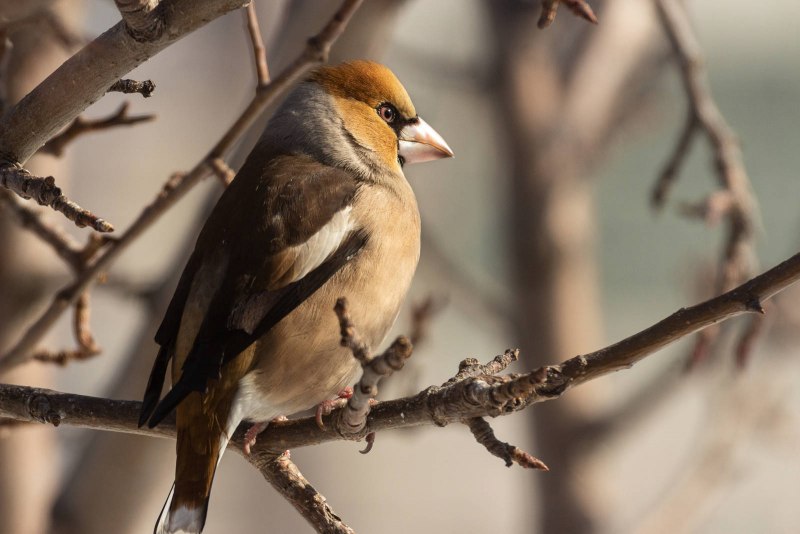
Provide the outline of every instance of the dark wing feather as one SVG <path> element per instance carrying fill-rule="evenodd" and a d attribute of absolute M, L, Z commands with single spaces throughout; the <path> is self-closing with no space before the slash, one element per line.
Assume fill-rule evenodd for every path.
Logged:
<path fill-rule="evenodd" d="M 167 368 L 172 355 L 172 350 L 179 327 L 184 307 L 188 296 L 192 281 L 197 270 L 199 263 L 197 254 L 193 254 L 188 261 L 179 281 L 161 324 L 155 336 L 155 341 L 161 346 L 151 371 L 145 391 L 138 424 L 140 428 L 149 418 L 158 403 L 165 379 Z"/>
<path fill-rule="evenodd" d="M 140 419 L 154 427 L 192 391 L 205 392 L 209 381 L 219 378 L 223 365 L 239 354 L 303 302 L 358 253 L 366 242 L 367 236 L 356 230 L 346 237 L 333 254 L 303 278 L 277 288 L 273 284 L 281 255 L 287 248 L 304 243 L 338 213 L 349 205 L 355 196 L 358 185 L 351 175 L 303 156 L 257 155 L 254 151 L 237 177 L 222 196 L 203 229 L 156 338 L 162 346 L 151 374 Z M 206 312 L 193 346 L 183 363 L 181 376 L 164 398 L 156 405 L 164 379 L 167 363 L 173 354 L 185 305 L 194 279 L 207 257 L 221 250 L 229 258 L 222 284 L 217 289 Z M 259 307 L 254 328 L 240 328 L 231 319 L 243 302 Z"/>
<path fill-rule="evenodd" d="M 360 231 L 353 233 L 332 256 L 318 267 L 301 279 L 275 291 L 268 292 L 271 298 L 265 299 L 274 303 L 264 313 L 263 317 L 251 334 L 240 329 L 227 329 L 223 336 L 204 342 L 196 343 L 183 365 L 183 371 L 178 381 L 154 410 L 148 424 L 151 428 L 155 426 L 174 409 L 189 394 L 194 391 L 202 393 L 206 391 L 208 380 L 218 378 L 223 365 L 239 354 L 265 334 L 317 290 L 340 269 L 357 255 L 366 243 L 368 237 Z"/>

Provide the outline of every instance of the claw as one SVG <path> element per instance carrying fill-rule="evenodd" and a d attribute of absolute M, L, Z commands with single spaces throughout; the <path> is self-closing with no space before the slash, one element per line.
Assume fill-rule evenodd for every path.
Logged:
<path fill-rule="evenodd" d="M 325 430 L 325 426 L 322 417 L 329 415 L 336 408 L 345 404 L 342 401 L 349 399 L 353 396 L 353 387 L 348 386 L 337 394 L 337 399 L 327 400 L 320 403 L 317 407 L 315 415 L 315 419 L 318 426 L 321 430 Z"/>
<path fill-rule="evenodd" d="M 250 455 L 252 446 L 255 445 L 256 441 L 257 435 L 267 428 L 269 421 L 265 422 L 261 422 L 253 424 L 248 430 L 245 435 L 243 448 L 245 455 Z"/>

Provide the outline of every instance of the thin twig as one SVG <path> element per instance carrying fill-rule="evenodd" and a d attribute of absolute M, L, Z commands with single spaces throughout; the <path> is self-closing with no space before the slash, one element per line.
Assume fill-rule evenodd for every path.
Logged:
<path fill-rule="evenodd" d="M 441 311 L 445 304 L 445 300 L 436 298 L 432 295 L 430 295 L 422 301 L 412 306 L 411 332 L 409 338 L 413 346 L 419 347 L 420 343 L 427 338 L 431 321 L 434 316 Z"/>
<path fill-rule="evenodd" d="M 270 81 L 270 77 L 266 55 L 266 49 L 263 41 L 255 7 L 255 0 L 253 0 L 245 9 L 244 16 L 251 42 L 255 62 L 258 84 L 260 86 L 267 85 Z"/>
<path fill-rule="evenodd" d="M 363 0 L 345 0 L 329 22 L 320 32 L 309 40 L 305 49 L 295 61 L 267 86 L 259 87 L 253 99 L 240 116 L 201 162 L 186 174 L 177 173 L 173 174 L 152 203 L 148 205 L 120 238 L 109 243 L 97 257 L 93 258 L 75 281 L 58 292 L 50 305 L 25 332 L 22 337 L 0 360 L 0 371 L 5 371 L 30 359 L 33 349 L 61 315 L 79 296 L 99 274 L 103 271 L 132 243 L 193 187 L 213 172 L 212 163 L 215 159 L 223 157 L 266 108 L 315 66 L 327 60 L 330 47 L 341 34 Z"/>
<path fill-rule="evenodd" d="M 458 373 L 452 378 L 447 381 L 442 387 L 446 387 L 471 377 L 475 377 L 483 375 L 494 375 L 503 371 L 519 359 L 519 349 L 507 349 L 502 355 L 498 355 L 486 364 L 481 364 L 480 361 L 474 358 L 466 358 L 460 362 Z"/>
<path fill-rule="evenodd" d="M 754 237 L 758 219 L 758 206 L 752 191 L 737 138 L 720 111 L 712 95 L 700 45 L 694 33 L 685 7 L 679 0 L 655 0 L 660 22 L 671 44 L 674 55 L 680 66 L 683 84 L 689 106 L 688 117 L 676 146 L 655 186 L 652 199 L 656 206 L 665 201 L 668 190 L 684 160 L 696 130 L 704 134 L 713 149 L 717 178 L 722 191 L 711 195 L 699 206 L 694 206 L 688 213 L 701 216 L 707 221 L 713 222 L 723 216 L 727 219 L 727 237 L 716 282 L 717 294 L 727 291 L 749 277 L 755 269 Z M 698 339 L 690 362 L 700 361 L 698 355 L 706 354 L 717 336 L 717 331 L 710 331 Z M 744 350 L 746 346 L 740 346 L 738 352 Z M 752 345 L 750 338 L 747 347 Z"/>
<path fill-rule="evenodd" d="M 39 362 L 48 363 L 54 363 L 63 366 L 72 361 L 78 361 L 85 360 L 100 354 L 102 350 L 96 343 L 90 329 L 90 299 L 88 291 L 84 291 L 75 304 L 75 310 L 73 324 L 74 335 L 77 345 L 77 349 L 63 350 L 55 352 L 47 351 L 39 351 L 34 354 L 33 358 Z"/>
<path fill-rule="evenodd" d="M 63 195 L 60 188 L 55 185 L 54 177 L 40 177 L 31 175 L 27 170 L 16 165 L 0 165 L 0 186 L 7 188 L 23 198 L 28 199 L 32 198 L 41 205 L 49 206 L 53 209 L 62 213 L 79 227 L 89 226 L 99 232 L 110 232 L 114 230 L 113 225 L 81 207 Z"/>
<path fill-rule="evenodd" d="M 81 247 L 73 238 L 59 227 L 48 222 L 38 213 L 21 204 L 9 192 L 0 190 L 0 209 L 6 209 L 14 216 L 21 227 L 30 231 L 51 247 L 59 257 L 74 269 L 81 265 L 80 257 Z"/>
<path fill-rule="evenodd" d="M 504 460 L 507 467 L 511 467 L 515 463 L 524 468 L 528 468 L 546 471 L 550 471 L 547 465 L 539 459 L 522 450 L 517 447 L 501 441 L 497 439 L 492 428 L 486 420 L 480 417 L 474 417 L 463 421 L 469 428 L 478 443 L 482 445 L 493 455 Z"/>
<path fill-rule="evenodd" d="M 138 93 L 145 98 L 149 98 L 155 89 L 155 84 L 150 80 L 139 81 L 128 79 L 120 79 L 112 84 L 107 91 L 110 92 L 120 92 L 126 94 Z"/>
<path fill-rule="evenodd" d="M 81 135 L 92 132 L 104 130 L 120 126 L 129 126 L 144 122 L 149 122 L 155 119 L 155 115 L 149 114 L 132 116 L 128 115 L 129 103 L 125 102 L 113 113 L 106 118 L 91 120 L 78 117 L 72 123 L 65 131 L 48 141 L 40 150 L 41 153 L 50 154 L 58 157 L 62 155 L 65 148 L 68 144 Z"/>

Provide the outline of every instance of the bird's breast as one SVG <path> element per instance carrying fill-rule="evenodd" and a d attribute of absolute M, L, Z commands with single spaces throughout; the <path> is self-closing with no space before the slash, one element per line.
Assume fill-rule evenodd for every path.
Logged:
<path fill-rule="evenodd" d="M 418 262 L 420 245 L 419 216 L 413 194 L 405 199 L 376 191 L 373 199 L 363 198 L 353 206 L 352 216 L 357 226 L 368 234 L 367 243 L 357 256 L 256 343 L 256 363 L 253 370 L 241 381 L 239 397 L 249 399 L 245 417 L 256 420 L 295 413 L 312 407 L 333 396 L 356 379 L 360 372 L 359 364 L 348 350 L 340 346 L 340 329 L 333 308 L 338 297 L 347 297 L 351 317 L 360 336 L 377 352 L 394 322 L 410 285 Z"/>

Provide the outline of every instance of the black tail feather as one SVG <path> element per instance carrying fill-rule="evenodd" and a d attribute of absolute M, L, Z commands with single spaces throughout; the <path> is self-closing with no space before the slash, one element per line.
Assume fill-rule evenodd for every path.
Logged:
<path fill-rule="evenodd" d="M 162 346 L 159 351 L 153 365 L 145 392 L 139 417 L 138 426 L 141 427 L 147 422 L 158 403 L 160 397 L 164 382 L 168 364 L 171 357 L 171 352 L 166 346 Z"/>

